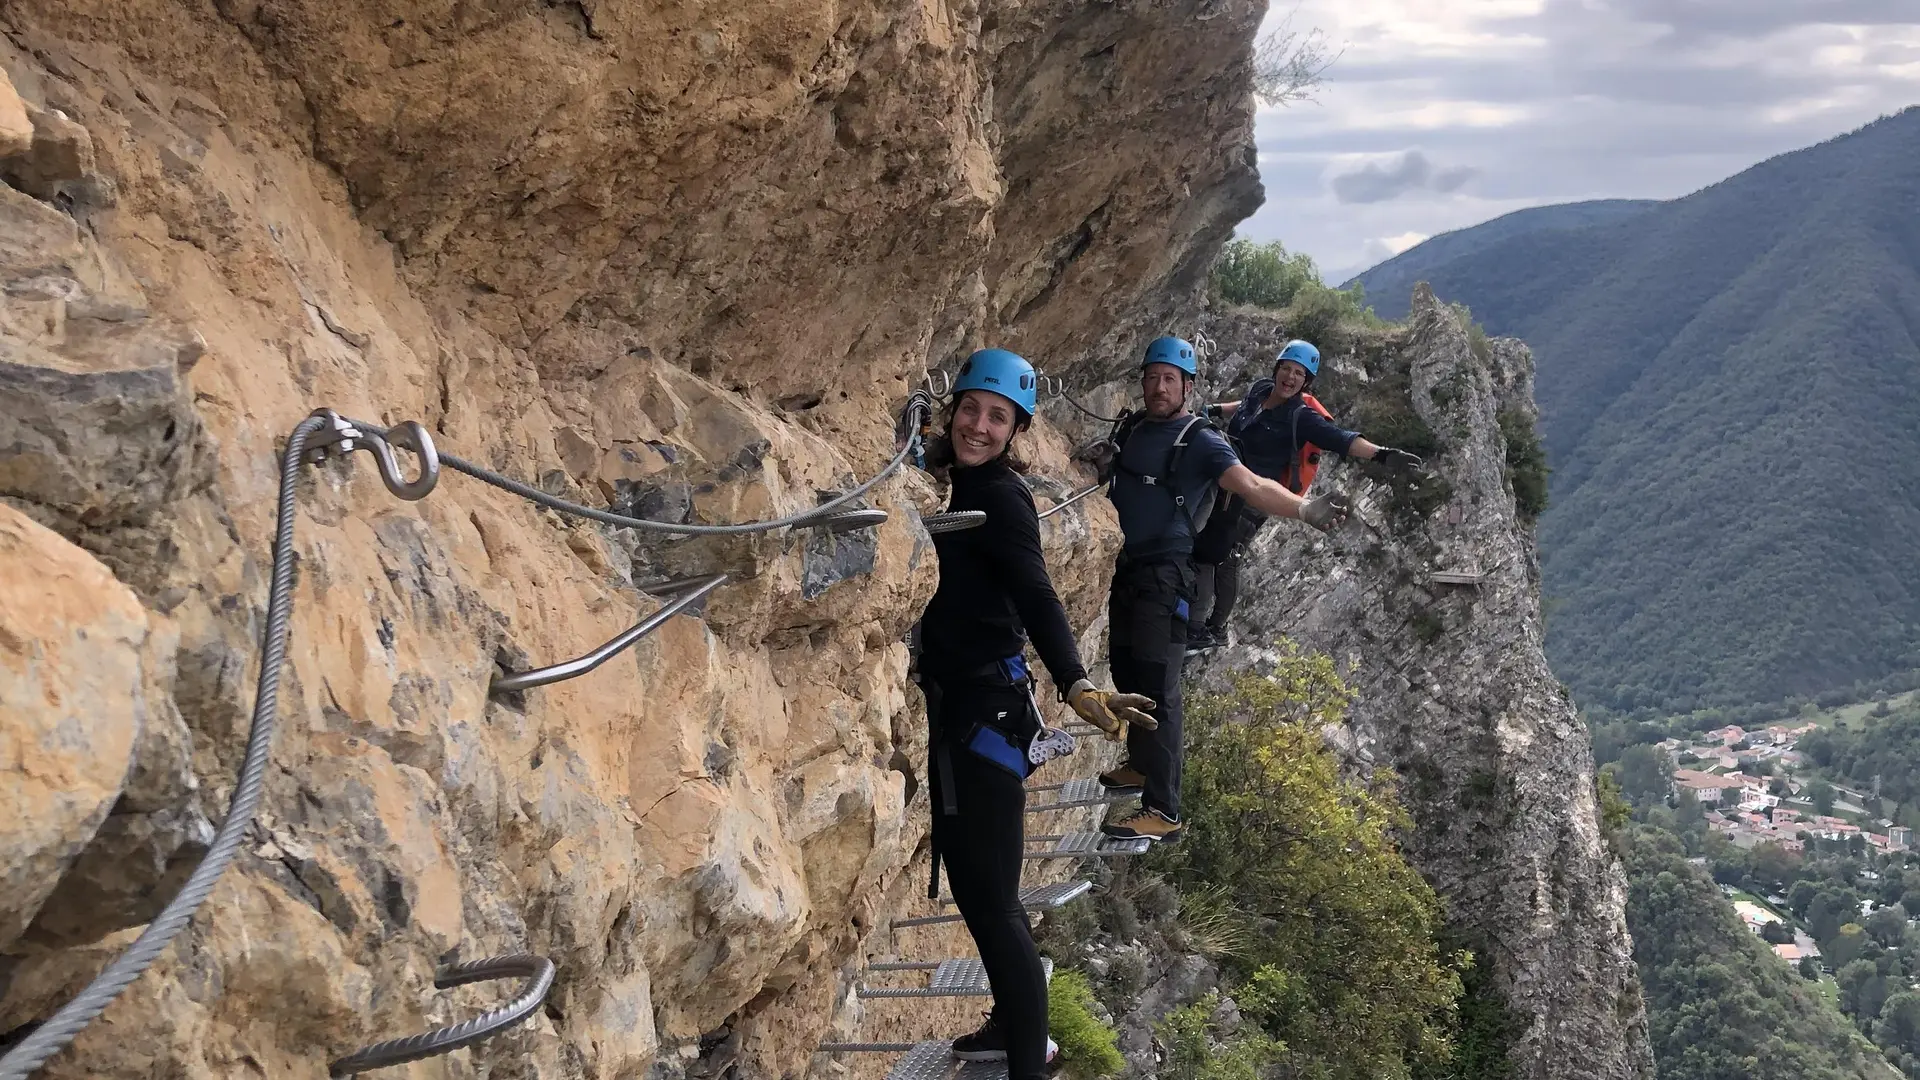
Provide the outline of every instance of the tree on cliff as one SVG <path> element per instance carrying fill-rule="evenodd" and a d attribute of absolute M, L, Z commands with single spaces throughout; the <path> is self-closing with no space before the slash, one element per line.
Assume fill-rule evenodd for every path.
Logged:
<path fill-rule="evenodd" d="M 1345 778 L 1321 734 L 1324 725 L 1338 723 L 1350 698 L 1330 658 L 1288 648 L 1269 676 L 1242 676 L 1231 693 L 1198 696 L 1190 709 L 1186 774 L 1187 840 L 1167 853 L 1166 867 L 1185 890 L 1218 889 L 1255 931 L 1230 963 L 1240 1010 L 1283 1048 L 1281 1057 L 1302 1075 L 1328 1078 L 1393 1077 L 1449 1057 L 1467 954 L 1446 952 L 1438 943 L 1442 913 L 1436 893 L 1401 856 L 1392 837 L 1410 824 L 1384 776 L 1373 787 Z"/>

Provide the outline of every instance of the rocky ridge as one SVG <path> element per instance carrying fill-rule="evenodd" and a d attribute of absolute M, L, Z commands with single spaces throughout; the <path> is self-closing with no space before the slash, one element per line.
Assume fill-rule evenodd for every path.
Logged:
<path fill-rule="evenodd" d="M 1653 1075 L 1644 1009 L 1625 920 L 1625 879 L 1600 830 L 1589 736 L 1564 686 L 1554 679 L 1542 652 L 1538 562 L 1530 523 L 1517 503 L 1505 432 L 1533 425 L 1532 358 L 1518 341 L 1479 337 L 1464 313 L 1441 304 L 1421 285 L 1405 324 L 1322 344 L 1328 360 L 1315 392 L 1340 421 L 1379 442 L 1422 453 L 1428 464 L 1416 479 L 1396 478 L 1370 465 L 1329 457 L 1322 464 L 1314 490 L 1347 490 L 1357 505 L 1350 522 L 1327 537 L 1285 522 L 1267 525 L 1244 561 L 1232 630 L 1236 644 L 1188 665 L 1188 678 L 1223 689 L 1235 671 L 1259 667 L 1281 637 L 1334 656 L 1357 693 L 1345 726 L 1327 733 L 1357 770 L 1390 769 L 1416 824 L 1405 852 L 1445 900 L 1461 944 L 1491 959 L 1494 989 L 1522 1023 L 1512 1057 L 1526 1080 L 1645 1080 Z M 1200 321 L 1214 348 L 1205 400 L 1236 399 L 1293 334 L 1270 315 L 1222 311 Z"/>
<path fill-rule="evenodd" d="M 1249 46 L 1263 5 L 1249 1 L 1073 3 L 494 4 L 24 0 L 0 19 L 0 652 L 11 784 L 0 834 L 0 1034 L 22 1031 L 72 994 L 177 888 L 225 812 L 250 710 L 282 437 L 316 405 L 380 422 L 420 419 L 443 447 L 576 500 L 669 520 L 716 523 L 795 512 L 873 472 L 891 455 L 895 412 L 921 373 L 992 339 L 1057 368 L 1184 312 L 1217 244 L 1260 197 L 1250 154 Z M 809 1052 L 825 1027 L 855 1023 L 849 987 L 923 877 L 924 739 L 900 641 L 935 585 L 920 509 L 938 508 L 934 486 L 910 470 L 873 493 L 893 517 L 876 532 L 662 540 L 567 520 L 451 473 L 420 503 L 394 500 L 366 460 L 306 469 L 299 486 L 296 610 L 264 805 L 238 861 L 186 933 L 43 1076 L 319 1076 L 340 1053 L 497 1004 L 501 986 L 432 991 L 442 963 L 523 949 L 553 958 L 561 973 L 543 1011 L 512 1033 L 409 1069 L 417 1076 L 759 1076 L 838 1068 Z M 634 583 L 719 568 L 734 581 L 590 677 L 490 699 L 491 675 L 585 653 L 656 606 Z M 1096 627 L 1112 515 L 1090 502 L 1050 526 L 1049 550 L 1078 626 Z M 1043 429 L 1032 454 L 1057 485 L 1075 478 L 1061 437 Z"/>

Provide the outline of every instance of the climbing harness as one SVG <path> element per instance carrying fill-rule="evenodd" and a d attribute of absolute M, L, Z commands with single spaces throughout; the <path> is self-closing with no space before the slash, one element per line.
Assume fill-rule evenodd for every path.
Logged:
<path fill-rule="evenodd" d="M 522 1021 L 543 1003 L 555 977 L 555 966 L 550 959 L 527 954 L 514 954 L 454 965 L 436 976 L 434 986 L 440 989 L 519 976 L 527 979 L 518 995 L 507 1004 L 463 1022 L 408 1037 L 380 1042 L 331 1063 L 328 1075 L 337 1078 L 444 1054 L 471 1044 Z"/>
<path fill-rule="evenodd" d="M 687 535 L 735 535 L 795 527 L 841 530 L 874 526 L 887 520 L 884 510 L 842 510 L 896 471 L 920 446 L 917 424 L 891 461 L 873 478 L 811 509 L 772 520 L 725 525 L 678 524 L 628 517 L 569 502 L 455 456 L 439 454 L 426 428 L 411 420 L 390 428 L 345 417 L 323 407 L 302 420 L 291 432 L 281 455 L 271 579 L 256 695 L 242 763 L 227 812 L 205 854 L 182 887 L 130 945 L 71 1000 L 0 1056 L 0 1080 L 24 1080 L 66 1046 L 136 980 L 189 922 L 233 860 L 261 801 L 277 717 L 277 697 L 286 650 L 293 598 L 295 509 L 300 468 L 365 449 L 374 455 L 383 485 L 396 497 L 415 502 L 435 490 L 443 465 L 556 511 L 621 527 Z M 449 986 L 516 975 L 530 977 L 522 994 L 503 1008 L 455 1026 L 372 1047 L 334 1064 L 335 1076 L 448 1052 L 522 1020 L 541 1004 L 553 980 L 553 964 L 542 958 L 518 954 L 458 965 L 443 973 L 436 985 Z M 688 593 L 586 657 L 494 681 L 494 690 L 542 685 L 592 670 L 727 579 L 714 574 L 686 587 Z M 905 411 L 906 418 L 924 423 L 931 410 L 931 395 L 916 391 Z M 419 475 L 406 480 L 392 451 L 396 445 L 419 457 Z M 937 524 L 945 530 L 971 527 L 979 522 L 957 517 Z"/>
<path fill-rule="evenodd" d="M 1112 440 L 1116 446 L 1109 483 L 1117 485 L 1123 476 L 1164 493 L 1172 504 L 1167 519 L 1170 524 L 1178 514 L 1185 513 L 1192 534 L 1197 537 L 1203 529 L 1213 509 L 1219 490 L 1217 484 L 1209 482 L 1197 508 L 1189 508 L 1186 496 L 1178 487 L 1180 466 L 1196 428 L 1218 431 L 1204 415 L 1191 415 L 1168 449 L 1159 473 L 1149 473 L 1129 466 L 1125 460 L 1126 443 L 1134 427 L 1145 418 L 1142 414 L 1132 414 L 1130 423 L 1123 423 L 1116 431 Z"/>

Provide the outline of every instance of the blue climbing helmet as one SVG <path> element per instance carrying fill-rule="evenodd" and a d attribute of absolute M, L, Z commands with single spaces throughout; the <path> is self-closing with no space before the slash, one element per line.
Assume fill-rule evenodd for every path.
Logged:
<path fill-rule="evenodd" d="M 1026 419 L 1030 421 L 1037 406 L 1037 376 L 1032 365 L 1021 356 L 1006 349 L 989 348 L 973 352 L 961 368 L 951 390 L 956 401 L 966 390 L 985 390 L 1006 398 L 1022 411 Z"/>
<path fill-rule="evenodd" d="M 1307 341 L 1296 339 L 1286 344 L 1276 357 L 1274 365 L 1276 373 L 1280 363 L 1286 361 L 1293 361 L 1305 369 L 1310 378 L 1317 376 L 1320 363 L 1320 352 L 1316 347 Z"/>
<path fill-rule="evenodd" d="M 1147 348 L 1141 365 L 1143 369 L 1147 366 L 1158 363 L 1168 364 L 1177 368 L 1190 377 L 1197 376 L 1196 352 L 1189 342 L 1174 336 L 1163 336 L 1151 342 Z"/>

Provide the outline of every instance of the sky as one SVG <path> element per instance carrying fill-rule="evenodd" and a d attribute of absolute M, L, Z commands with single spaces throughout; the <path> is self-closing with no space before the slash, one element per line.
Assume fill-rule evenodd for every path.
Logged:
<path fill-rule="evenodd" d="M 1297 0 L 1275 0 L 1264 30 L 1316 31 L 1334 60 L 1312 100 L 1260 109 L 1255 130 L 1266 203 L 1236 234 L 1310 253 L 1334 284 L 1432 235 L 1482 222 L 1522 207 L 1597 198 L 1672 198 L 1700 189 L 1774 155 L 1819 142 L 1920 102 L 1920 0 Z"/>

